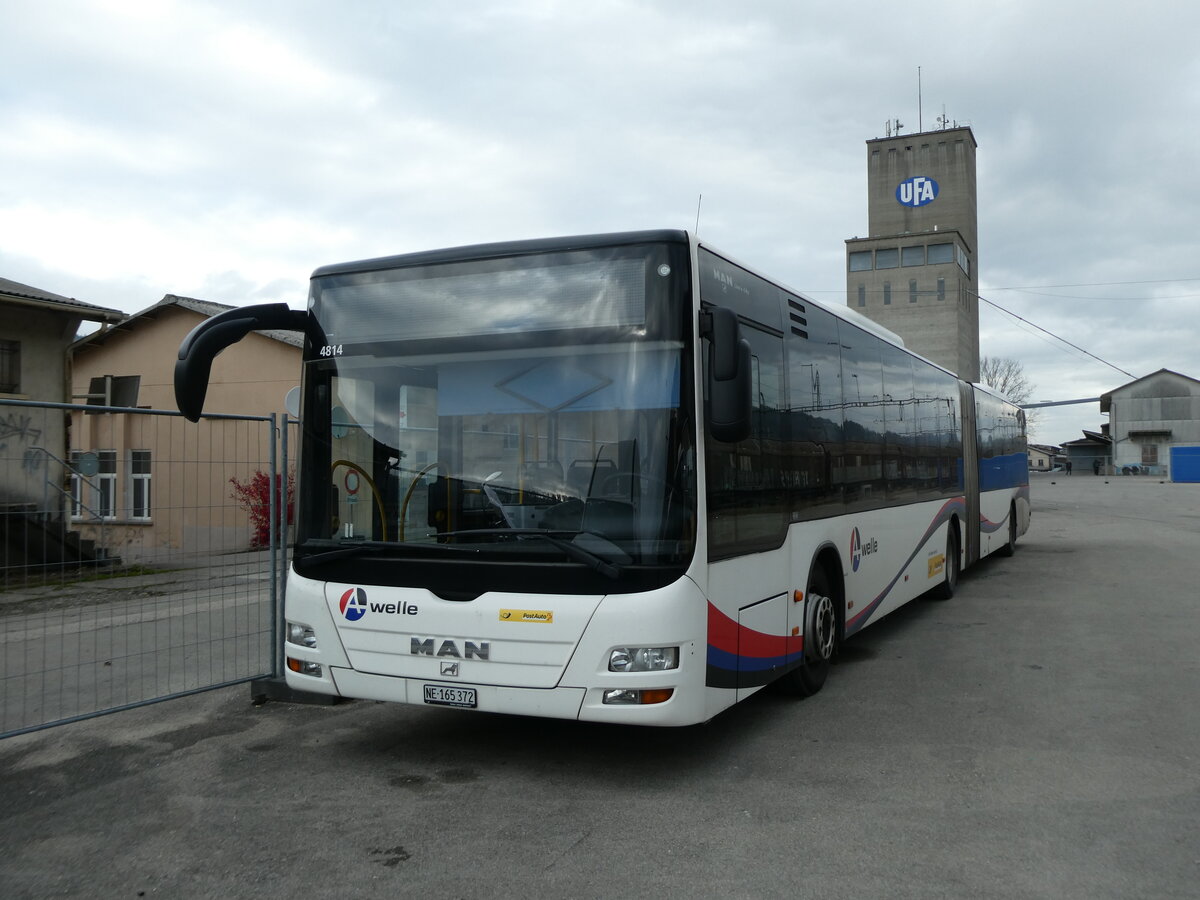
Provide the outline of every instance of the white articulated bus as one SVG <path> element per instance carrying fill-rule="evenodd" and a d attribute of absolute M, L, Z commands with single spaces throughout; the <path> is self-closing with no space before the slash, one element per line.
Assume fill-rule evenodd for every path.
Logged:
<path fill-rule="evenodd" d="M 185 416 L 199 418 L 213 356 L 251 330 L 289 328 L 305 332 L 297 535 L 286 593 L 286 677 L 291 688 L 341 696 L 585 720 L 661 725 L 700 723 L 774 681 L 801 695 L 819 690 L 841 641 L 922 593 L 953 594 L 960 570 L 993 551 L 1011 552 L 1030 515 L 1023 413 L 1006 401 L 905 350 L 898 338 L 847 309 L 822 305 L 751 271 L 684 232 L 667 230 L 481 245 L 322 267 L 313 274 L 307 312 L 276 304 L 231 310 L 200 325 L 180 346 L 175 393 Z"/>

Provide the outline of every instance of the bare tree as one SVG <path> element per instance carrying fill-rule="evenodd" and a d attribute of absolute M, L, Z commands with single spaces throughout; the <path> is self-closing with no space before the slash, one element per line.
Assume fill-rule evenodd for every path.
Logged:
<path fill-rule="evenodd" d="M 1022 363 L 1010 357 L 995 357 L 983 356 L 980 361 L 980 381 L 1006 395 L 1013 403 L 1020 405 L 1026 402 L 1033 394 L 1036 386 L 1025 376 Z M 1027 431 L 1033 431 L 1037 418 L 1037 411 L 1027 411 L 1026 415 Z"/>
<path fill-rule="evenodd" d="M 983 356 L 980 361 L 980 377 L 982 382 L 1006 395 L 1010 400 L 1018 405 L 1028 400 L 1033 394 L 1035 387 L 1024 374 L 1022 363 L 1012 358 Z"/>

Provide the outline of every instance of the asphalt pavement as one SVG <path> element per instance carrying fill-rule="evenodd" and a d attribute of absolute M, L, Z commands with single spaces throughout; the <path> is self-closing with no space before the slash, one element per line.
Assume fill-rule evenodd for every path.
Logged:
<path fill-rule="evenodd" d="M 248 687 L 228 688 L 0 741 L 0 897 L 447 897 L 1195 898 L 1200 880 L 1200 589 L 1200 485 L 1171 485 L 1148 478 L 1059 474 L 1033 476 L 1033 521 L 1014 558 L 988 560 L 965 572 L 954 600 L 914 602 L 848 642 L 823 692 L 802 702 L 768 691 L 698 727 L 667 730 L 637 729 L 361 702 L 324 706 L 250 702 Z"/>

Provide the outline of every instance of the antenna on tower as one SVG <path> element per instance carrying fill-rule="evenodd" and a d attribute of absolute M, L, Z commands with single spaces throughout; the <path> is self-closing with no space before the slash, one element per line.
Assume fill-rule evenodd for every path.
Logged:
<path fill-rule="evenodd" d="M 922 97 L 921 74 L 921 67 L 918 65 L 918 104 L 919 120 L 918 133 L 923 132 L 923 116 Z"/>
<path fill-rule="evenodd" d="M 940 130 L 946 130 L 949 123 L 949 119 L 946 115 L 945 105 L 943 103 L 942 115 L 938 117 L 936 121 L 940 124 Z"/>

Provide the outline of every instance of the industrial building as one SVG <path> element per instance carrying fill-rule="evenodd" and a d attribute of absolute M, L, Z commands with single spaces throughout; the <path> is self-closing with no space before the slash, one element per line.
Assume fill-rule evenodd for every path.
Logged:
<path fill-rule="evenodd" d="M 909 348 L 971 381 L 979 380 L 978 258 L 976 180 L 976 142 L 970 127 L 957 127 L 936 131 L 891 136 L 867 141 L 868 201 L 868 236 L 847 239 L 847 305 L 901 336 Z"/>
<path fill-rule="evenodd" d="M 1111 458 L 1114 471 L 1118 473 L 1168 476 L 1174 481 L 1200 481 L 1200 381 L 1167 369 L 1162 369 L 1103 394 L 1100 399 L 1101 412 L 1109 414 L 1108 435 L 1111 441 Z"/>

